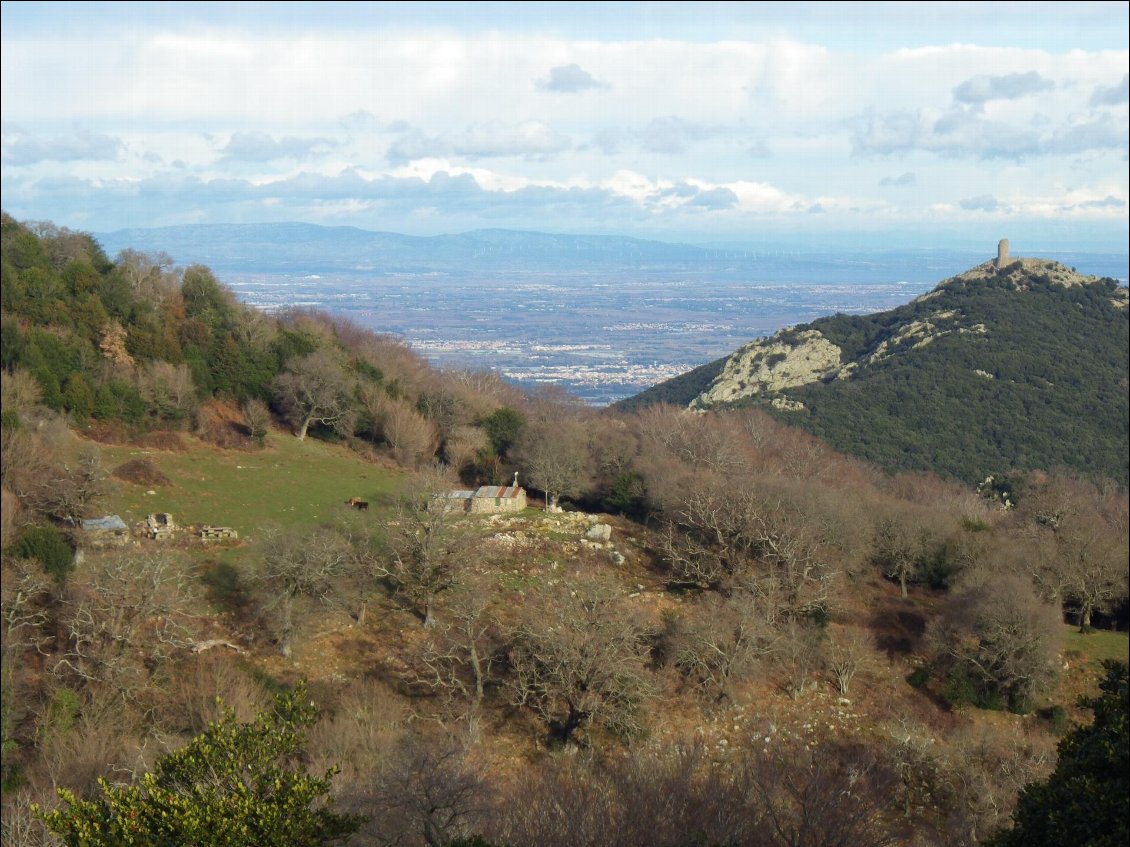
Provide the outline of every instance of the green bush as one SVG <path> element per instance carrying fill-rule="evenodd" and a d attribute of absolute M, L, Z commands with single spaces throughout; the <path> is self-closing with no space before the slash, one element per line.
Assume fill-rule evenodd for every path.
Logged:
<path fill-rule="evenodd" d="M 26 529 L 8 551 L 18 558 L 33 559 L 39 561 L 44 571 L 53 577 L 57 584 L 63 584 L 74 566 L 74 551 L 60 531 L 51 525 L 37 525 Z"/>
<path fill-rule="evenodd" d="M 231 710 L 183 748 L 160 758 L 152 771 L 130 786 L 117 787 L 100 778 L 100 796 L 82 800 L 70 791 L 59 790 L 64 806 L 49 812 L 34 808 L 49 829 L 67 845 L 90 847 L 115 847 L 128 844 L 158 845 L 193 844 L 211 847 L 320 847 L 342 841 L 356 831 L 364 819 L 332 811 L 329 793 L 333 769 L 321 776 L 310 775 L 301 763 L 306 729 L 316 723 L 318 710 L 307 698 L 304 685 L 277 697 L 275 707 L 262 713 L 250 724 L 238 724 Z"/>
<path fill-rule="evenodd" d="M 494 451 L 499 457 L 504 456 L 509 448 L 516 440 L 526 422 L 525 417 L 518 411 L 512 408 L 503 406 L 482 420 L 482 425 Z"/>
<path fill-rule="evenodd" d="M 1039 710 L 1038 715 L 1049 723 L 1051 731 L 1056 735 L 1061 736 L 1065 734 L 1068 729 L 1068 721 L 1066 712 L 1063 706 L 1059 705 L 1054 705 L 1049 707 Z"/>
<path fill-rule="evenodd" d="M 1046 781 L 1030 784 L 1021 791 L 1012 818 L 1013 828 L 998 832 L 986 842 L 986 847 L 1059 847 L 1065 845 L 1096 847 L 1123 847 L 1130 839 L 1130 748 L 1128 722 L 1130 711 L 1127 665 L 1121 662 L 1107 662 L 1107 677 L 1100 684 L 1101 696 L 1084 702 L 1094 713 L 1093 724 L 1072 729 L 1059 743 L 1057 767 Z"/>
<path fill-rule="evenodd" d="M 923 665 L 914 669 L 906 678 L 907 683 L 916 688 L 922 688 L 928 683 L 931 675 L 929 669 Z"/>
<path fill-rule="evenodd" d="M 947 677 L 945 686 L 942 693 L 946 701 L 952 706 L 957 708 L 976 705 L 980 696 L 976 687 L 963 667 L 959 666 L 951 671 Z"/>

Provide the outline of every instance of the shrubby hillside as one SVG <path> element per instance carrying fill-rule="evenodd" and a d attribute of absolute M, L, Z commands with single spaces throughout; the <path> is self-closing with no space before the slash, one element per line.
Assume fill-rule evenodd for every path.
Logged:
<path fill-rule="evenodd" d="M 649 390 L 630 402 L 631 409 L 656 401 L 692 403 L 699 408 L 754 406 L 819 437 L 837 449 L 869 460 L 891 471 L 928 470 L 973 483 L 1008 471 L 1065 467 L 1127 486 L 1130 409 L 1127 398 L 1130 351 L 1126 290 L 1110 279 L 1087 278 L 1051 261 L 1024 259 L 999 270 L 989 263 L 941 283 L 934 291 L 905 306 L 870 316 L 837 315 L 793 327 L 742 348 L 729 358 Z"/>
<path fill-rule="evenodd" d="M 117 845 L 121 843 L 447 845 L 975 845 L 1014 822 L 1018 834 L 1071 801 L 1054 756 L 1059 734 L 1092 718 L 1077 698 L 1125 688 L 1125 674 L 1101 669 L 1099 657 L 1126 658 L 1127 565 L 1126 494 L 1066 470 L 1003 474 L 979 489 L 925 472 L 890 474 L 750 407 L 700 414 L 662 403 L 635 413 L 589 409 L 556 392 L 525 396 L 488 373 L 436 372 L 398 343 L 318 313 L 263 315 L 240 306 L 208 269 L 127 251 L 110 260 L 89 236 L 3 218 L 2 642 L 3 843 Z M 107 541 L 80 528 L 82 519 L 168 503 L 189 526 L 218 502 L 246 504 L 240 539 L 207 543 L 188 530 L 160 540 L 129 532 Z M 1127 757 L 1105 699 L 1094 699 L 1095 732 L 1114 741 L 1086 757 L 1087 796 L 1117 814 L 1125 787 L 1102 778 Z M 512 483 L 514 473 L 533 496 L 526 510 L 474 515 L 452 507 L 451 490 Z M 1059 745 L 1069 765 L 1079 757 L 1074 740 Z M 346 505 L 364 484 L 365 509 Z"/>
<path fill-rule="evenodd" d="M 35 394 L 37 403 L 99 437 L 134 436 L 148 430 L 186 427 L 221 443 L 260 436 L 272 418 L 290 425 L 301 439 L 308 434 L 381 447 L 405 467 L 428 461 L 438 454 L 457 464 L 476 463 L 485 468 L 498 459 L 491 418 L 519 395 L 491 373 L 438 373 L 394 338 L 381 337 L 325 315 L 297 311 L 272 317 L 241 305 L 204 265 L 175 268 L 166 255 L 124 251 L 112 262 L 90 236 L 43 225 L 24 226 L 5 215 L 2 232 L 3 368 Z M 215 414 L 216 403 L 242 409 L 233 417 Z"/>

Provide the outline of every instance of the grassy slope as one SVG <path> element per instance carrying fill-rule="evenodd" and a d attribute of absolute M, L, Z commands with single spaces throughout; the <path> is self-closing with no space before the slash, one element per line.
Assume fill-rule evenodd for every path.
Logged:
<path fill-rule="evenodd" d="M 1065 647 L 1068 652 L 1079 652 L 1089 663 L 1098 664 L 1107 658 L 1124 662 L 1130 661 L 1130 637 L 1124 632 L 1096 631 L 1081 635 L 1075 627 L 1070 626 L 1065 638 Z"/>
<path fill-rule="evenodd" d="M 234 527 L 243 537 L 266 525 L 312 526 L 331 517 L 348 498 L 355 496 L 378 503 L 390 495 L 403 475 L 367 461 L 343 447 L 310 439 L 301 442 L 287 433 L 272 432 L 264 449 L 252 452 L 219 449 L 188 438 L 189 451 L 171 452 L 126 445 L 99 445 L 105 467 L 110 470 L 131 459 L 146 458 L 171 479 L 173 485 L 150 488 L 114 479 L 114 490 L 106 502 L 106 511 L 119 514 L 129 525 L 155 511 L 169 511 L 178 523 L 207 523 Z"/>

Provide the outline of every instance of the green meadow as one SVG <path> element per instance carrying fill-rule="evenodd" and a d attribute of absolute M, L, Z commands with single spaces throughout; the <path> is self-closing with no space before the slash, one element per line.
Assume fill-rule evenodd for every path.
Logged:
<path fill-rule="evenodd" d="M 1117 632 L 1102 630 L 1095 630 L 1085 634 L 1079 633 L 1077 627 L 1071 627 L 1065 639 L 1065 647 L 1068 652 L 1076 652 L 1084 656 L 1090 662 L 1097 664 L 1104 660 L 1109 659 L 1127 662 L 1130 655 L 1130 638 L 1126 632 Z"/>
<path fill-rule="evenodd" d="M 233 527 L 245 538 L 263 526 L 313 526 L 342 512 L 346 500 L 356 496 L 378 508 L 392 496 L 404 475 L 363 459 L 345 447 L 312 439 L 301 441 L 285 433 L 272 432 L 264 448 L 256 451 L 223 450 L 186 437 L 187 451 L 177 452 L 123 445 L 99 445 L 107 472 L 132 459 L 146 459 L 172 481 L 170 485 L 144 486 L 113 478 L 111 495 L 106 499 L 106 511 L 118 514 L 130 525 L 152 512 L 169 512 L 177 524 L 205 523 Z"/>

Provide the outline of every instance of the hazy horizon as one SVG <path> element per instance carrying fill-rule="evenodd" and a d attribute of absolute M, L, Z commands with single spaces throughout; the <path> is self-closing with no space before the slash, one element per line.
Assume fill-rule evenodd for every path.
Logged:
<path fill-rule="evenodd" d="M 628 236 L 678 243 L 786 243 L 883 248 L 975 248 L 1001 237 L 1044 250 L 1125 251 L 1128 225 L 1129 17 L 1126 3 L 814 3 L 655 4 L 7 3 L 2 4 L 2 187 L 5 210 L 16 217 L 94 231 L 193 223 L 307 222 L 426 236 L 490 228 Z"/>

